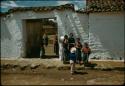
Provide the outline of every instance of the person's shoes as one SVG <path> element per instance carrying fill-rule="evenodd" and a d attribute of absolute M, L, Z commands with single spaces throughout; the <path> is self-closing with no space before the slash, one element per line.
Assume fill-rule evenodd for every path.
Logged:
<path fill-rule="evenodd" d="M 74 75 L 76 73 L 73 72 L 70 74 Z"/>
<path fill-rule="evenodd" d="M 74 75 L 75 73 L 76 72 L 71 72 L 71 75 Z"/>

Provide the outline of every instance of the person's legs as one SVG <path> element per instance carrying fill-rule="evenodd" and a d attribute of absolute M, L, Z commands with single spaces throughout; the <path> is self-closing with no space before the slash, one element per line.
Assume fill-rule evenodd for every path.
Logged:
<path fill-rule="evenodd" d="M 83 63 L 87 62 L 86 61 L 86 54 L 83 54 Z"/>
<path fill-rule="evenodd" d="M 66 60 L 69 61 L 69 52 L 67 48 L 66 51 Z"/>
<path fill-rule="evenodd" d="M 77 52 L 76 57 L 79 64 L 80 64 L 81 60 L 81 50 L 79 49 L 77 49 Z"/>
<path fill-rule="evenodd" d="M 75 63 L 73 63 L 73 74 L 75 71 Z"/>
<path fill-rule="evenodd" d="M 79 48 L 79 55 L 78 53 L 79 57 L 79 61 L 83 60 L 82 59 L 81 54 L 81 50 Z"/>
<path fill-rule="evenodd" d="M 76 63 L 79 63 L 79 59 L 78 52 L 78 47 L 76 50 Z"/>
<path fill-rule="evenodd" d="M 54 43 L 54 53 L 56 53 L 56 47 Z"/>
<path fill-rule="evenodd" d="M 66 61 L 66 49 L 64 47 L 64 61 Z"/>
<path fill-rule="evenodd" d="M 57 56 L 59 54 L 58 50 L 59 50 L 58 44 L 56 44 L 56 49 L 55 47 L 56 51 L 55 49 L 56 53 Z"/>
<path fill-rule="evenodd" d="M 81 53 L 82 55 L 81 50 L 79 50 L 79 61 L 81 66 L 83 61 L 82 62 L 82 57 Z"/>
<path fill-rule="evenodd" d="M 70 64 L 71 68 L 70 69 L 70 73 L 73 74 L 75 73 L 75 62 L 72 60 L 70 60 Z"/>
<path fill-rule="evenodd" d="M 86 58 L 86 63 L 88 63 L 89 55 L 87 53 Z"/>
<path fill-rule="evenodd" d="M 42 47 L 43 57 L 45 54 L 45 50 L 44 46 Z"/>
<path fill-rule="evenodd" d="M 40 58 L 42 58 L 43 53 L 41 48 L 40 53 Z"/>
<path fill-rule="evenodd" d="M 88 59 L 87 54 L 84 54 L 84 62 L 87 63 L 88 61 Z"/>
<path fill-rule="evenodd" d="M 69 54 L 68 49 L 64 48 L 64 57 L 66 62 L 68 60 L 68 56 Z"/>
<path fill-rule="evenodd" d="M 71 66 L 70 71 L 71 75 L 73 72 L 73 63 L 70 63 Z"/>
<path fill-rule="evenodd" d="M 74 61 L 72 60 L 70 60 L 70 73 L 73 74 L 74 72 Z"/>

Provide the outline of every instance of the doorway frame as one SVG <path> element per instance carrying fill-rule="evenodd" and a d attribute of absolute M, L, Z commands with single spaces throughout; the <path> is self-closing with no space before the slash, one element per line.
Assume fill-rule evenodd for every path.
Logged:
<path fill-rule="evenodd" d="M 26 47 L 27 35 L 26 26 L 26 21 L 31 19 L 31 20 L 44 19 L 54 19 L 55 23 L 56 21 L 57 32 L 56 32 L 58 36 L 59 36 L 59 31 L 58 33 L 59 26 L 57 25 L 59 25 L 57 21 L 57 17 L 45 17 L 41 18 L 34 18 L 22 19 L 22 29 L 23 27 L 22 34 L 23 40 L 22 45 L 23 53 L 22 57 L 25 58 L 29 58 L 25 56 L 27 55 L 26 51 L 27 50 Z M 58 38 L 58 43 L 59 41 L 59 37 Z M 59 56 L 58 57 L 59 59 Z"/>

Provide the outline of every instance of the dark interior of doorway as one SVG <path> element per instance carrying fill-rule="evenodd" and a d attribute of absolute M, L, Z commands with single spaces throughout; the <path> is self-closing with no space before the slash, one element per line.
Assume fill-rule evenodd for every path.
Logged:
<path fill-rule="evenodd" d="M 54 52 L 53 40 L 55 35 L 57 34 L 57 23 L 55 22 L 55 18 L 43 18 L 41 19 L 27 19 L 26 22 L 26 41 L 27 39 L 26 44 L 26 57 L 29 58 L 40 58 L 41 45 L 43 45 L 43 43 L 41 43 L 43 36 L 43 35 L 45 32 L 48 36 L 48 46 L 46 46 L 48 47 L 44 46 L 45 52 L 45 56 L 41 58 L 56 58 L 58 57 Z"/>

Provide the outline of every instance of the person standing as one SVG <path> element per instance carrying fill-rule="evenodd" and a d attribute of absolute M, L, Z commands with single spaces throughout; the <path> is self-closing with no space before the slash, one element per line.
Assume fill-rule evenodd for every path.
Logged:
<path fill-rule="evenodd" d="M 69 51 L 71 47 L 75 44 L 75 40 L 73 36 L 73 32 L 72 34 L 71 32 L 68 40 L 69 46 Z"/>
<path fill-rule="evenodd" d="M 68 36 L 66 34 L 64 37 L 63 43 L 64 55 L 64 61 L 68 60 L 69 51 L 68 48 Z"/>
<path fill-rule="evenodd" d="M 76 52 L 77 64 L 78 62 L 81 66 L 81 59 L 82 61 L 81 55 L 82 43 L 81 45 L 80 38 L 77 38 L 76 43 Z"/>
<path fill-rule="evenodd" d="M 75 73 L 75 69 L 76 57 L 76 49 L 75 45 L 72 45 L 70 51 L 69 58 L 70 56 L 70 63 L 71 69 L 70 70 L 71 74 L 74 74 Z"/>
<path fill-rule="evenodd" d="M 43 42 L 46 47 L 48 46 L 48 35 L 45 33 L 44 32 L 43 38 Z"/>
<path fill-rule="evenodd" d="M 82 50 L 83 56 L 83 61 L 85 64 L 88 63 L 89 56 L 91 52 L 91 48 L 90 50 L 88 43 L 84 43 Z"/>
<path fill-rule="evenodd" d="M 54 38 L 54 42 L 53 40 L 54 44 L 53 42 L 54 46 L 54 53 L 56 53 L 56 55 L 59 55 L 59 49 L 58 40 L 57 33 Z"/>
<path fill-rule="evenodd" d="M 41 36 L 40 45 L 40 58 L 43 58 L 45 54 L 45 51 L 44 44 Z"/>

